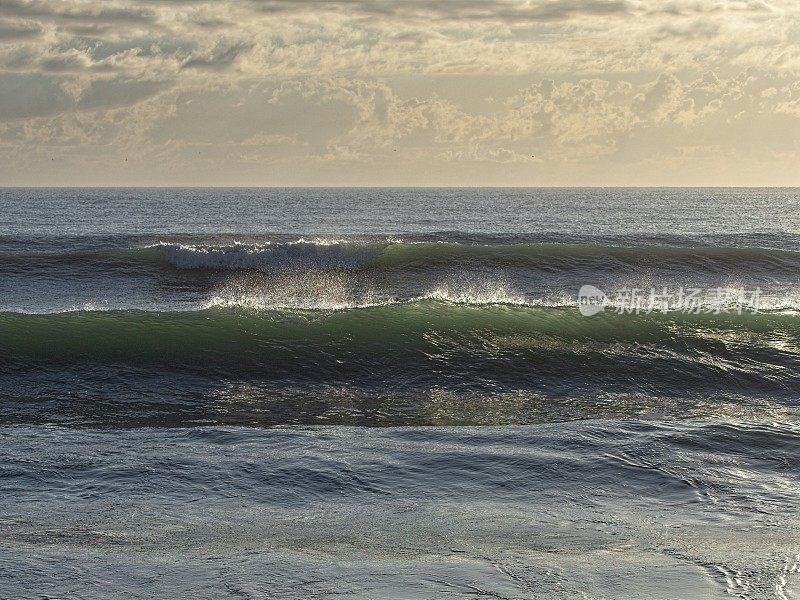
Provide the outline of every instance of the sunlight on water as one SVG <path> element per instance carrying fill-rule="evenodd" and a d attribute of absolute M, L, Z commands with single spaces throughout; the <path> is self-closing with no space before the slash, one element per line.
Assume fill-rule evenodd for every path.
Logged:
<path fill-rule="evenodd" d="M 4 229 L 0 242 L 0 596 L 116 598 L 125 595 L 162 597 L 415 598 L 796 598 L 798 591 L 800 424 L 800 225 L 796 190 L 238 190 L 2 190 Z"/>

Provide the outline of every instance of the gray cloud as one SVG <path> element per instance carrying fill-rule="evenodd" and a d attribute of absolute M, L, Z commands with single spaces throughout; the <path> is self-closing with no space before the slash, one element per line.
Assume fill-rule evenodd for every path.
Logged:
<path fill-rule="evenodd" d="M 238 43 L 228 45 L 224 44 L 220 44 L 209 52 L 200 55 L 194 54 L 184 61 L 182 65 L 182 69 L 198 69 L 216 71 L 226 69 L 235 62 L 238 57 L 252 48 L 252 44 Z"/>
<path fill-rule="evenodd" d="M 720 23 L 703 20 L 698 20 L 683 24 L 667 23 L 658 28 L 655 35 L 661 38 L 675 37 L 693 39 L 709 39 L 715 37 L 720 33 L 721 27 Z"/>
<path fill-rule="evenodd" d="M 12 120 L 51 115 L 69 109 L 73 102 L 64 91 L 61 86 L 61 79 L 40 75 L 1 74 L 0 79 L 0 120 Z"/>
<path fill-rule="evenodd" d="M 155 14 L 147 8 L 119 6 L 104 6 L 100 3 L 96 3 L 92 6 L 65 1 L 23 0 L 0 0 L 0 16 L 35 18 L 60 21 L 82 21 L 98 23 L 148 23 L 154 20 Z"/>
<path fill-rule="evenodd" d="M 77 104 L 77 108 L 90 110 L 107 107 L 116 107 L 132 105 L 151 97 L 170 87 L 168 82 L 139 79 L 135 80 L 127 79 L 123 77 L 94 81 L 88 89 L 82 93 Z"/>
<path fill-rule="evenodd" d="M 37 37 L 42 34 L 44 29 L 39 23 L 30 21 L 18 21 L 0 20 L 0 42 L 12 40 L 23 40 Z"/>
<path fill-rule="evenodd" d="M 460 0 L 456 2 L 445 2 L 434 0 L 407 0 L 401 3 L 388 0 L 252 0 L 262 12 L 275 13 L 335 11 L 360 14 L 377 17 L 414 18 L 433 18 L 447 20 L 461 20 L 474 21 L 479 20 L 515 23 L 559 21 L 582 15 L 598 16 L 628 13 L 630 8 L 627 0 L 540 0 L 532 2 L 522 2 L 518 0 Z"/>
<path fill-rule="evenodd" d="M 150 183 L 389 183 L 380 174 L 407 173 L 406 183 L 480 182 L 505 184 L 586 183 L 589 172 L 618 173 L 611 183 L 652 182 L 658 173 L 715 173 L 715 156 L 739 157 L 751 174 L 756 155 L 763 180 L 796 170 L 800 155 L 800 86 L 800 47 L 794 42 L 800 27 L 800 4 L 792 0 L 331 0 L 0 0 L 0 182 L 36 182 L 53 163 L 37 164 L 38 156 L 68 151 L 91 177 L 101 177 L 120 151 L 139 156 Z M 735 169 L 707 183 L 740 181 Z"/>
<path fill-rule="evenodd" d="M 71 113 L 75 111 L 90 111 L 106 108 L 117 108 L 131 106 L 151 97 L 171 87 L 171 83 L 162 81 L 116 77 L 91 81 L 84 86 L 70 84 L 70 80 L 57 76 L 40 75 L 0 74 L 0 121 L 11 121 Z"/>
<path fill-rule="evenodd" d="M 89 58 L 84 54 L 77 51 L 72 51 L 48 58 L 41 61 L 41 66 L 45 71 L 54 72 L 69 72 L 67 71 L 79 72 L 85 70 L 90 64 Z"/>

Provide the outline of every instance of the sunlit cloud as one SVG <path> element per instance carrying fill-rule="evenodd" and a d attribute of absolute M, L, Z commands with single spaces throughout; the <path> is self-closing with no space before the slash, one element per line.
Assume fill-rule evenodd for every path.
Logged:
<path fill-rule="evenodd" d="M 5 184 L 413 184 L 797 184 L 800 131 L 800 6 L 791 1 L 499 0 L 445 2 L 430 0 L 247 0 L 227 1 L 0 0 L 0 176 Z"/>

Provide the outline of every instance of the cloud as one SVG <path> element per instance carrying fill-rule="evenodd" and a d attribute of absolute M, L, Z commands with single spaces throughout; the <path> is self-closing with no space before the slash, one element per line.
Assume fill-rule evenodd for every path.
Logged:
<path fill-rule="evenodd" d="M 56 78 L 39 75 L 0 74 L 0 120 L 14 120 L 53 114 L 68 109 L 72 103 L 61 87 L 61 82 Z"/>
<path fill-rule="evenodd" d="M 84 21 L 96 23 L 145 23 L 154 21 L 155 13 L 147 8 L 118 5 L 109 6 L 103 2 L 85 2 L 65 0 L 0 0 L 0 16 L 7 16 L 60 21 Z"/>
<path fill-rule="evenodd" d="M 591 164 L 642 165 L 643 156 L 662 157 L 665 162 L 696 160 L 703 150 L 747 157 L 756 148 L 782 165 L 795 153 L 794 139 L 800 139 L 800 95 L 796 84 L 800 66 L 800 6 L 793 0 L 237 0 L 0 0 L 0 145 L 4 151 L 0 177 L 29 172 L 48 148 L 73 148 L 73 155 L 95 166 L 122 149 L 137 153 L 153 172 L 167 163 L 185 175 L 204 159 L 206 168 L 245 175 L 260 162 L 297 167 L 299 173 L 351 173 L 355 180 L 401 165 L 407 173 L 451 172 L 470 164 L 476 174 L 502 168 L 578 172 Z"/>
<path fill-rule="evenodd" d="M 77 104 L 77 109 L 94 110 L 100 108 L 125 106 L 135 104 L 153 96 L 170 87 L 170 83 L 156 80 L 132 79 L 121 77 L 116 77 L 111 79 L 102 79 L 93 81 L 90 86 L 80 94 Z"/>
<path fill-rule="evenodd" d="M 28 39 L 37 37 L 41 35 L 44 29 L 41 25 L 33 21 L 22 21 L 0 20 L 0 42 L 7 41 Z"/>
<path fill-rule="evenodd" d="M 215 47 L 204 53 L 196 53 L 187 58 L 182 64 L 182 69 L 197 69 L 215 71 L 224 70 L 228 68 L 243 54 L 252 48 L 252 44 L 242 43 L 243 42 L 228 44 L 223 42 L 217 44 Z"/>
<path fill-rule="evenodd" d="M 543 21 L 559 21 L 582 15 L 599 16 L 622 14 L 629 12 L 629 4 L 624 0 L 538 0 L 534 1 L 506 0 L 460 0 L 456 2 L 443 2 L 435 0 L 408 0 L 401 2 L 385 0 L 253 0 L 260 10 L 267 13 L 288 13 L 329 11 L 354 13 L 379 18 L 426 19 L 478 21 L 499 21 L 519 24 Z"/>

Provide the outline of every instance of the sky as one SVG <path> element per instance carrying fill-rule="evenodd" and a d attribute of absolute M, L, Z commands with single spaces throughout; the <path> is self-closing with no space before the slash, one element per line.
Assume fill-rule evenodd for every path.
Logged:
<path fill-rule="evenodd" d="M 800 186 L 800 2 L 793 0 L 351 0 L 0 0 L 0 185 L 441 186 Z"/>

